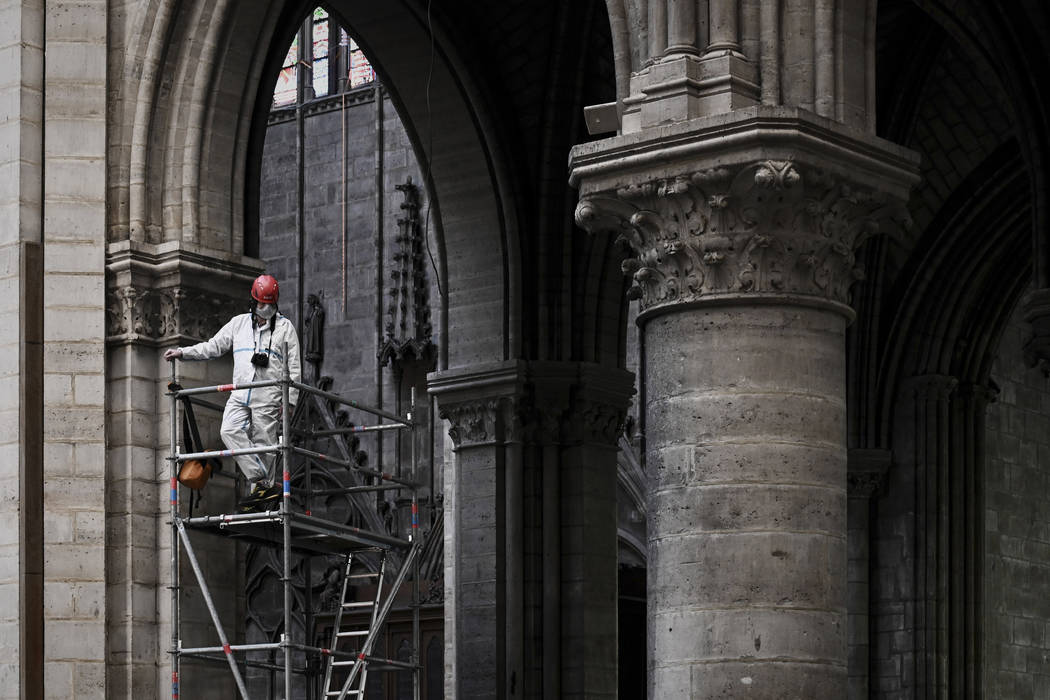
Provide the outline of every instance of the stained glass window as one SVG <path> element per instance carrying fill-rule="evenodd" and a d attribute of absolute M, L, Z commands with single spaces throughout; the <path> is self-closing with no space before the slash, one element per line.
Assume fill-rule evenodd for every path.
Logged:
<path fill-rule="evenodd" d="M 282 66 L 274 92 L 273 102 L 275 107 L 294 103 L 297 96 L 297 72 L 298 50 L 298 35 L 295 36 L 289 48 Z"/>
<path fill-rule="evenodd" d="M 299 33 L 293 39 L 283 62 L 273 95 L 273 107 L 277 108 L 294 105 L 298 96 L 298 81 L 302 75 L 299 67 L 310 63 L 314 96 L 321 97 L 331 94 L 333 87 L 333 72 L 341 87 L 345 77 L 348 87 L 355 88 L 376 81 L 376 74 L 361 48 L 342 28 L 335 24 L 327 11 L 317 6 L 308 19 L 310 31 L 309 50 L 305 45 L 301 56 L 299 48 Z M 339 45 L 337 52 L 332 49 L 337 36 Z M 348 68 L 346 74 L 340 74 L 344 65 Z"/>
<path fill-rule="evenodd" d="M 313 13 L 312 41 L 313 45 L 313 80 L 314 92 L 317 97 L 329 94 L 329 19 L 327 11 L 321 8 L 316 8 Z"/>
<path fill-rule="evenodd" d="M 349 83 L 351 88 L 360 86 L 375 81 L 375 72 L 368 61 L 363 52 L 354 40 L 351 37 L 348 41 L 350 53 L 349 68 Z"/>

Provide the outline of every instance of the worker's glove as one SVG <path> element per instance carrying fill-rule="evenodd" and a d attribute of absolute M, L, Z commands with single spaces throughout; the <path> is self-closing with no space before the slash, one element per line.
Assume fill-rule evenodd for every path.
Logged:
<path fill-rule="evenodd" d="M 171 361 L 182 358 L 183 354 L 182 350 L 179 348 L 170 348 L 164 352 L 164 360 Z"/>

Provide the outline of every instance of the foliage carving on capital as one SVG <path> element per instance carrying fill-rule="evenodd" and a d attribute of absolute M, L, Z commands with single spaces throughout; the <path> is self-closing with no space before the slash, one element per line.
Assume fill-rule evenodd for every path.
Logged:
<path fill-rule="evenodd" d="M 577 400 L 573 404 L 565 422 L 564 438 L 571 442 L 580 442 L 613 446 L 617 445 L 619 437 L 622 433 L 627 412 L 625 407 L 597 401 Z"/>
<path fill-rule="evenodd" d="M 440 417 L 450 422 L 448 433 L 457 447 L 473 444 L 492 442 L 496 439 L 497 415 L 500 408 L 500 399 L 488 398 L 440 406 Z"/>
<path fill-rule="evenodd" d="M 830 172 L 791 161 L 765 160 L 731 167 L 722 166 L 587 196 L 577 205 L 576 221 L 584 230 L 612 232 L 624 249 L 623 273 L 631 278 L 629 297 L 639 299 L 643 310 L 719 294 L 752 293 L 813 295 L 845 303 L 852 283 L 863 275 L 853 254 L 859 245 L 878 232 L 894 233 L 911 225 L 903 204 Z"/>
<path fill-rule="evenodd" d="M 850 472 L 847 476 L 847 493 L 849 498 L 869 499 L 881 490 L 885 480 L 885 475 L 880 472 L 864 471 L 866 472 Z"/>
<path fill-rule="evenodd" d="M 207 291 L 178 288 L 155 288 L 133 285 L 109 289 L 106 295 L 106 335 L 108 341 L 150 341 L 161 342 L 178 337 L 205 339 L 211 337 L 233 316 L 244 311 L 242 302 Z"/>

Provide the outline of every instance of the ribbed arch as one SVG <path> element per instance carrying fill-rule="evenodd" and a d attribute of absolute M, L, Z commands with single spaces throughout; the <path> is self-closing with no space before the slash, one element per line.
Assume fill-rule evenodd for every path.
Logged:
<path fill-rule="evenodd" d="M 897 404 L 899 391 L 910 377 L 930 375 L 952 376 L 960 381 L 980 385 L 986 383 L 1000 333 L 1030 274 L 1028 227 L 1031 215 L 1026 178 L 1016 141 L 1002 146 L 954 192 L 930 227 L 901 277 L 892 298 L 897 300 L 895 315 L 883 346 L 889 350 L 879 370 L 880 445 L 891 446 L 892 411 Z"/>

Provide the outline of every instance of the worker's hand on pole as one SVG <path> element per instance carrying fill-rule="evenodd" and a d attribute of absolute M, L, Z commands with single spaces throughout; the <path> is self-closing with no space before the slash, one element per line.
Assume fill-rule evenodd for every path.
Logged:
<path fill-rule="evenodd" d="M 182 357 L 183 353 L 180 348 L 171 348 L 166 350 L 164 354 L 164 359 L 168 361 L 173 361 Z"/>

